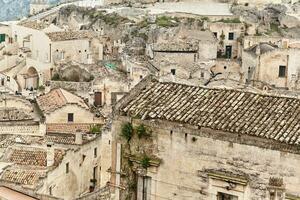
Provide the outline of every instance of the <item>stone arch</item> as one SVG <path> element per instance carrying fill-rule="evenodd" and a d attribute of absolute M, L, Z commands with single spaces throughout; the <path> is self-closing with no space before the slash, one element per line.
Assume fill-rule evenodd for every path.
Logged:
<path fill-rule="evenodd" d="M 28 68 L 25 78 L 25 89 L 31 89 L 29 90 L 37 89 L 39 86 L 39 78 L 40 80 L 39 74 L 36 68 L 31 66 L 31 67 Z"/>

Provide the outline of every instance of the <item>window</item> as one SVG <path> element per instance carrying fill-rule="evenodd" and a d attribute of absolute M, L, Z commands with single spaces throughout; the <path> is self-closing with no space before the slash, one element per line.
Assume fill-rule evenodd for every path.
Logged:
<path fill-rule="evenodd" d="M 1 81 L 1 86 L 4 86 L 5 82 L 4 78 L 2 78 Z"/>
<path fill-rule="evenodd" d="M 66 163 L 66 172 L 68 175 L 69 171 L 69 163 Z"/>
<path fill-rule="evenodd" d="M 5 42 L 5 34 L 0 34 L 0 43 L 3 42 Z"/>
<path fill-rule="evenodd" d="M 218 38 L 218 34 L 219 33 L 215 32 L 213 33 L 216 38 Z"/>
<path fill-rule="evenodd" d="M 73 122 L 74 120 L 74 114 L 72 113 L 68 113 L 68 122 Z"/>
<path fill-rule="evenodd" d="M 286 66 L 280 65 L 279 68 L 279 77 L 286 77 Z"/>
<path fill-rule="evenodd" d="M 238 200 L 238 197 L 236 196 L 224 193 L 218 192 L 217 196 L 217 200 Z"/>
<path fill-rule="evenodd" d="M 142 74 L 141 76 L 140 74 L 140 80 L 144 79 L 143 78 Z"/>
<path fill-rule="evenodd" d="M 52 195 L 52 186 L 50 186 L 49 189 L 49 195 Z"/>
<path fill-rule="evenodd" d="M 94 150 L 94 158 L 98 157 L 97 156 L 97 147 L 95 147 Z"/>
<path fill-rule="evenodd" d="M 171 69 L 171 74 L 174 75 L 176 74 L 176 70 L 175 69 Z"/>
<path fill-rule="evenodd" d="M 204 72 L 200 72 L 202 73 L 200 74 L 201 78 L 204 78 Z"/>
<path fill-rule="evenodd" d="M 232 32 L 231 31 L 228 35 L 228 40 L 234 40 L 234 33 Z"/>
<path fill-rule="evenodd" d="M 146 200 L 150 200 L 151 198 L 151 177 L 145 176 L 139 176 L 138 179 L 137 195 L 137 199 Z"/>

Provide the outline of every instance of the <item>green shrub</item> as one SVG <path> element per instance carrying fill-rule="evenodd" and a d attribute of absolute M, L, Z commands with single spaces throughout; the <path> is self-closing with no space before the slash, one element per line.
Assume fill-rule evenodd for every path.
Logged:
<path fill-rule="evenodd" d="M 150 166 L 150 161 L 151 159 L 146 155 L 144 155 L 141 161 L 141 163 L 142 167 L 146 169 L 147 168 Z"/>
<path fill-rule="evenodd" d="M 178 26 L 178 19 L 176 18 L 172 19 L 171 17 L 165 16 L 160 16 L 162 17 L 157 17 L 156 21 L 154 22 L 159 26 L 168 28 L 169 27 L 174 27 Z"/>
<path fill-rule="evenodd" d="M 53 73 L 52 80 L 56 81 L 60 80 L 60 77 L 58 73 L 55 73 L 54 75 Z"/>
<path fill-rule="evenodd" d="M 90 133 L 97 134 L 101 133 L 101 127 L 98 125 L 94 125 L 90 127 Z"/>
<path fill-rule="evenodd" d="M 131 123 L 128 122 L 122 125 L 121 133 L 121 136 L 125 138 L 127 141 L 128 142 L 130 141 L 133 136 L 133 128 Z"/>
<path fill-rule="evenodd" d="M 138 138 L 147 137 L 151 136 L 150 135 L 147 130 L 145 126 L 142 124 L 138 126 L 135 128 L 135 130 L 137 134 Z"/>

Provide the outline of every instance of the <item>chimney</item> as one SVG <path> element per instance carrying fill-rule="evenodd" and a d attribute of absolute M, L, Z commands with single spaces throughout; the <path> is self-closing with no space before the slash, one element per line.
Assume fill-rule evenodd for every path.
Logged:
<path fill-rule="evenodd" d="M 75 144 L 81 145 L 83 142 L 82 135 L 82 131 L 81 130 L 77 130 L 75 134 Z"/>
<path fill-rule="evenodd" d="M 54 144 L 52 143 L 48 143 L 47 146 L 47 167 L 52 166 L 54 163 L 54 155 L 55 157 L 54 148 Z"/>

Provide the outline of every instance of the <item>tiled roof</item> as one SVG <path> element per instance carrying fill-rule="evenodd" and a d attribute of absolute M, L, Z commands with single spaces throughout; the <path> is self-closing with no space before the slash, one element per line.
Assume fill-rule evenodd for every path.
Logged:
<path fill-rule="evenodd" d="M 56 133 L 55 133 L 47 133 L 46 138 L 47 142 L 52 142 L 56 144 L 76 145 L 75 140 L 75 134 Z M 88 134 L 82 134 L 83 144 L 87 143 L 89 140 L 93 140 L 95 138 L 93 137 L 88 136 Z"/>
<path fill-rule="evenodd" d="M 68 123 L 70 124 L 62 123 L 61 124 L 55 123 L 51 123 L 53 124 L 48 124 L 46 125 L 46 129 L 47 133 L 74 133 L 78 130 L 82 131 L 83 132 L 87 132 L 89 131 L 92 124 L 84 123 Z"/>
<path fill-rule="evenodd" d="M 181 42 L 173 42 L 169 43 L 157 43 L 153 45 L 153 51 L 160 52 L 193 52 L 198 51 L 198 45 L 197 43 Z"/>
<path fill-rule="evenodd" d="M 12 149 L 12 151 L 8 157 L 7 161 L 12 162 L 18 165 L 33 166 L 37 166 L 46 167 L 47 165 L 47 154 L 46 150 L 40 149 L 34 149 L 30 150 L 24 149 Z M 63 158 L 64 152 L 63 150 L 55 149 L 54 156 L 54 165 L 57 166 Z"/>
<path fill-rule="evenodd" d="M 126 98 L 122 99 L 118 109 L 121 113 L 144 119 L 158 119 L 194 125 L 232 133 L 245 134 L 258 137 L 270 139 L 289 144 L 296 145 L 300 145 L 300 125 L 299 121 L 300 113 L 300 100 L 295 98 L 263 95 L 253 93 L 234 90 L 220 89 L 214 89 L 171 83 L 164 83 L 149 79 L 141 83 Z"/>
<path fill-rule="evenodd" d="M 17 169 L 8 169 L 4 171 L 1 176 L 1 180 L 12 182 L 20 184 L 29 185 L 33 185 L 37 183 L 40 177 L 44 177 L 45 176 L 45 172 L 41 172 L 37 170 L 33 170 Z"/>
<path fill-rule="evenodd" d="M 60 32 L 55 32 L 47 33 L 47 34 L 51 41 L 58 41 L 75 40 L 86 39 L 93 38 L 97 36 L 94 32 L 88 31 L 58 31 Z"/>
<path fill-rule="evenodd" d="M 29 28 L 38 30 L 42 30 L 48 27 L 49 25 L 43 22 L 31 21 L 22 21 L 24 22 L 20 22 L 18 25 Z"/>
<path fill-rule="evenodd" d="M 48 93 L 37 98 L 37 102 L 40 108 L 43 112 L 49 113 L 55 111 L 55 110 L 64 106 L 68 104 L 76 104 L 79 106 L 80 106 L 85 109 L 89 109 L 89 108 L 83 100 L 79 97 L 63 89 L 59 88 L 58 89 L 54 89 L 52 90 Z"/>

